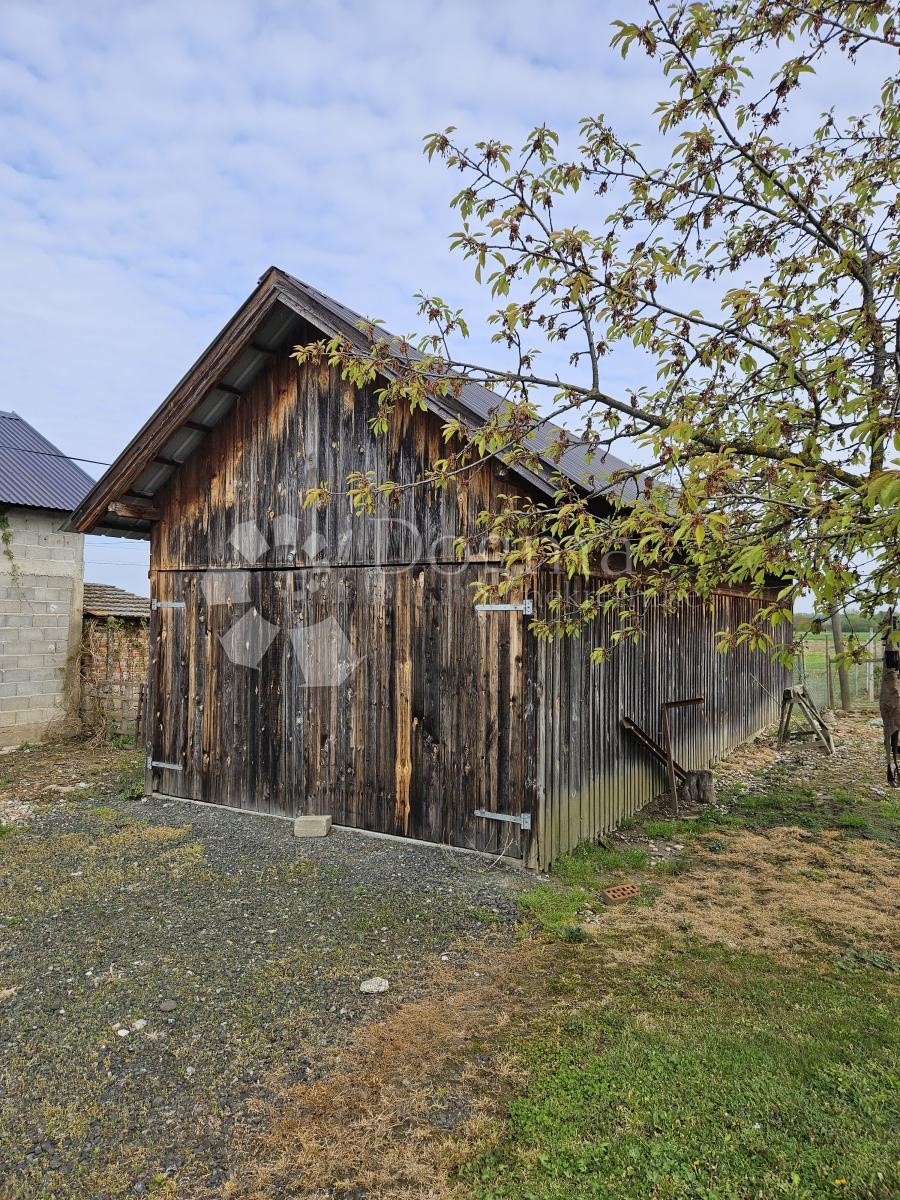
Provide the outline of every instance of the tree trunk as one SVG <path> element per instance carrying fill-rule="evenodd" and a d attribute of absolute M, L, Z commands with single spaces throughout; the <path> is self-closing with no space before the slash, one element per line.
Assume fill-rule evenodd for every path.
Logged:
<path fill-rule="evenodd" d="M 841 626 L 840 614 L 838 608 L 833 608 L 831 612 L 831 620 L 835 653 L 837 660 L 840 689 L 841 709 L 847 713 L 851 708 L 851 697 L 848 671 L 845 663 L 841 657 L 844 651 L 844 644 Z"/>

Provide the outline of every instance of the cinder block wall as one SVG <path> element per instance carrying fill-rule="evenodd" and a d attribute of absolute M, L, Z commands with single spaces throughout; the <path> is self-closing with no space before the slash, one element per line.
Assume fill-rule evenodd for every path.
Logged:
<path fill-rule="evenodd" d="M 79 676 L 78 651 L 80 642 L 83 593 L 83 535 L 58 532 L 66 514 L 57 511 L 9 507 L 2 515 L 8 523 L 10 560 L 4 543 L 0 543 L 0 746 L 38 740 L 51 733 L 64 732 L 77 721 Z"/>

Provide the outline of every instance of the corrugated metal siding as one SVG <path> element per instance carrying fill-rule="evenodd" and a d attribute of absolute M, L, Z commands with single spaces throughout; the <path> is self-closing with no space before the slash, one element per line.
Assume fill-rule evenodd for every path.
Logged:
<path fill-rule="evenodd" d="M 610 622 L 596 621 L 580 637 L 533 644 L 528 669 L 534 672 L 537 701 L 533 727 L 538 746 L 534 785 L 537 820 L 530 857 L 533 865 L 544 867 L 579 843 L 612 829 L 668 786 L 664 770 L 620 724 L 628 715 L 661 743 L 660 704 L 700 694 L 706 698 L 703 708 L 676 710 L 670 715 L 675 756 L 688 769 L 703 769 L 777 718 L 788 674 L 764 653 L 744 647 L 722 654 L 715 650 L 715 634 L 747 620 L 761 602 L 740 594 L 718 594 L 708 605 L 684 604 L 670 614 L 655 606 L 647 612 L 641 641 L 621 644 L 606 663 L 592 666 L 589 654 L 599 644 L 608 644 Z M 585 592 L 582 583 L 541 579 L 535 599 L 540 612 L 552 591 L 562 591 L 575 601 Z"/>
<path fill-rule="evenodd" d="M 20 506 L 71 511 L 82 501 L 94 483 L 90 476 L 14 412 L 0 412 L 0 502 Z"/>

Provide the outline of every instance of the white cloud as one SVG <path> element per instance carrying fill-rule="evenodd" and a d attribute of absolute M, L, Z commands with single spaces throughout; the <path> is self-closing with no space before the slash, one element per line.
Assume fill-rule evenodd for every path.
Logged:
<path fill-rule="evenodd" d="M 66 451 L 106 460 L 114 457 L 273 262 L 404 332 L 416 326 L 412 294 L 423 288 L 468 307 L 477 321 L 491 307 L 465 264 L 447 254 L 446 236 L 458 223 L 446 205 L 459 179 L 421 156 L 421 137 L 432 129 L 455 123 L 466 136 L 499 135 L 517 144 L 532 125 L 546 119 L 576 144 L 578 118 L 604 110 L 635 141 L 654 138 L 655 68 L 637 55 L 625 62 L 608 49 L 609 21 L 625 9 L 619 2 L 520 0 L 487 5 L 475 0 L 351 2 L 324 0 L 151 0 L 1 2 L 4 16 L 0 30 L 0 215 L 5 235 L 0 297 L 0 343 L 6 364 L 7 408 L 16 408 Z M 142 556 L 135 543 L 115 542 L 109 561 Z M 584 213 L 599 202 L 583 195 Z M 820 86 L 824 106 L 832 79 Z"/>

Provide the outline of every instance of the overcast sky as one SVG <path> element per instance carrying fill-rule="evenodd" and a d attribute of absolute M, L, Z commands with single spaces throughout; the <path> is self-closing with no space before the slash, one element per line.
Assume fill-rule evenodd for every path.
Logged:
<path fill-rule="evenodd" d="M 402 333 L 416 328 L 414 293 L 422 289 L 466 306 L 475 319 L 487 309 L 468 267 L 447 253 L 447 236 L 458 224 L 446 205 L 459 179 L 423 158 L 420 139 L 429 131 L 454 123 L 466 137 L 501 136 L 517 145 L 529 128 L 543 120 L 561 130 L 574 150 L 579 117 L 603 111 L 633 140 L 652 140 L 659 86 L 654 68 L 639 54 L 625 62 L 608 48 L 610 20 L 640 8 L 638 0 L 516 0 L 480 3 L 239 0 L 0 2 L 0 211 L 4 233 L 0 328 L 7 395 L 1 407 L 18 411 L 67 453 L 108 462 L 118 453 L 254 286 L 265 268 L 275 263 Z M 114 539 L 88 540 L 85 577 L 147 592 L 144 545 Z M 628 380 L 606 379 L 610 391 Z"/>

